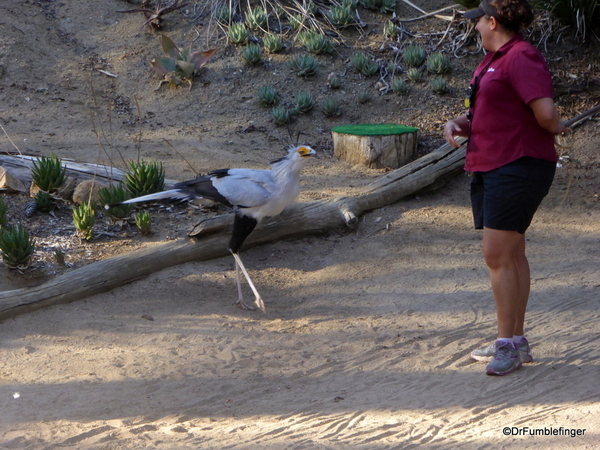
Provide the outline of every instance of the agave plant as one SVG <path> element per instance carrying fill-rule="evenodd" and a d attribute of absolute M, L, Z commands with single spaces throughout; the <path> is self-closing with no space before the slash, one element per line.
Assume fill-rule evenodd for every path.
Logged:
<path fill-rule="evenodd" d="M 291 69 L 297 76 L 302 77 L 306 77 L 314 75 L 316 72 L 318 67 L 318 63 L 315 58 L 309 55 L 297 55 L 289 61 L 289 65 Z"/>
<path fill-rule="evenodd" d="M 242 44 L 246 42 L 248 38 L 248 31 L 246 26 L 242 23 L 237 22 L 232 24 L 227 31 L 227 35 L 229 39 L 232 43 L 237 45 Z"/>
<path fill-rule="evenodd" d="M 364 8 L 384 13 L 388 12 L 392 12 L 395 10 L 396 0 L 361 0 L 360 3 Z"/>
<path fill-rule="evenodd" d="M 144 210 L 139 212 L 135 216 L 135 223 L 139 230 L 141 234 L 147 236 L 152 233 L 151 228 L 151 219 L 150 214 Z"/>
<path fill-rule="evenodd" d="M 373 75 L 379 71 L 379 65 L 374 61 L 370 59 L 363 53 L 355 53 L 351 59 L 351 64 L 352 68 L 356 73 L 360 73 L 365 76 L 369 76 Z"/>
<path fill-rule="evenodd" d="M 7 225 L 7 216 L 6 214 L 7 210 L 7 206 L 2 197 L 0 197 L 0 230 Z"/>
<path fill-rule="evenodd" d="M 426 66 L 428 71 L 432 73 L 438 74 L 442 74 L 446 73 L 450 71 L 450 63 L 448 57 L 444 54 L 440 52 L 436 52 L 428 56 L 426 62 Z"/>
<path fill-rule="evenodd" d="M 437 94 L 441 95 L 447 92 L 448 91 L 448 87 L 447 82 L 444 78 L 440 77 L 437 77 L 431 80 L 431 86 L 433 91 Z"/>
<path fill-rule="evenodd" d="M 293 109 L 294 113 L 304 114 L 308 112 L 313 109 L 314 105 L 314 101 L 311 93 L 306 91 L 301 91 L 296 94 L 295 99 L 295 105 Z"/>
<path fill-rule="evenodd" d="M 286 125 L 290 120 L 290 115 L 288 111 L 285 106 L 282 105 L 274 107 L 271 111 L 271 114 L 274 121 L 277 126 Z"/>
<path fill-rule="evenodd" d="M 66 182 L 66 170 L 62 165 L 62 161 L 52 154 L 48 157 L 37 158 L 33 161 L 32 176 L 33 181 L 42 191 L 49 192 L 55 191 L 61 187 Z"/>
<path fill-rule="evenodd" d="M 415 82 L 419 82 L 421 79 L 421 70 L 415 67 L 412 67 L 408 69 L 407 74 L 408 78 L 412 81 Z"/>
<path fill-rule="evenodd" d="M 88 241 L 94 237 L 93 228 L 95 224 L 96 216 L 96 211 L 90 202 L 86 202 L 73 209 L 73 222 L 80 236 Z"/>
<path fill-rule="evenodd" d="M 55 206 L 54 201 L 50 193 L 43 191 L 39 191 L 35 196 L 35 206 L 36 210 L 46 213 L 50 212 Z"/>
<path fill-rule="evenodd" d="M 283 50 L 283 42 L 281 37 L 277 35 L 273 34 L 267 34 L 263 39 L 263 43 L 265 50 L 269 53 L 277 53 Z"/>
<path fill-rule="evenodd" d="M 321 105 L 324 115 L 328 117 L 333 117 L 341 115 L 341 108 L 338 101 L 331 97 L 326 97 L 323 101 L 322 105 Z"/>
<path fill-rule="evenodd" d="M 266 29 L 268 22 L 268 14 L 266 10 L 262 7 L 257 7 L 248 9 L 245 15 L 246 23 L 248 27 L 252 30 Z"/>
<path fill-rule="evenodd" d="M 416 44 L 411 44 L 404 49 L 403 58 L 406 64 L 411 67 L 420 67 L 425 62 L 426 56 L 426 51 L 420 45 Z"/>
<path fill-rule="evenodd" d="M 313 31 L 301 31 L 298 36 L 298 40 L 304 45 L 305 45 L 308 51 L 315 54 L 331 53 L 334 51 L 334 47 L 330 40 L 324 35 L 320 33 Z"/>
<path fill-rule="evenodd" d="M 19 224 L 17 227 L 4 228 L 0 229 L 0 255 L 7 266 L 13 269 L 26 267 L 29 263 L 35 249 L 35 243 L 34 239 L 30 237 L 29 232 Z"/>
<path fill-rule="evenodd" d="M 133 161 L 129 163 L 130 172 L 126 176 L 124 182 L 130 193 L 135 197 L 141 196 L 158 192 L 164 190 L 164 180 L 165 174 L 161 163 L 153 162 L 146 162 L 142 160 L 138 163 Z"/>
<path fill-rule="evenodd" d="M 408 84 L 403 80 L 399 78 L 394 78 L 390 84 L 390 86 L 393 92 L 399 95 L 402 95 L 407 94 L 410 88 Z"/>
<path fill-rule="evenodd" d="M 153 59 L 151 65 L 156 72 L 164 77 L 160 84 L 168 83 L 172 86 L 178 86 L 184 82 L 189 84 L 191 89 L 193 77 L 201 67 L 207 63 L 217 49 L 212 49 L 205 51 L 192 51 L 191 42 L 189 47 L 182 50 L 178 48 L 172 40 L 165 35 L 161 35 L 161 46 L 166 56 Z"/>
<path fill-rule="evenodd" d="M 135 207 L 131 204 L 121 204 L 117 206 L 108 206 L 115 204 L 120 203 L 131 198 L 131 194 L 122 183 L 115 185 L 110 185 L 109 187 L 101 188 L 98 193 L 101 204 L 106 205 L 109 215 L 116 219 L 124 219 Z"/>
<path fill-rule="evenodd" d="M 257 65 L 261 61 L 262 55 L 262 51 L 261 47 L 257 44 L 250 42 L 246 48 L 242 52 L 242 57 L 247 64 L 252 65 Z"/>
<path fill-rule="evenodd" d="M 343 28 L 355 24 L 356 20 L 350 7 L 340 6 L 334 5 L 326 14 L 326 16 L 333 26 L 340 28 Z"/>
<path fill-rule="evenodd" d="M 277 102 L 277 92 L 275 88 L 271 85 L 266 85 L 260 87 L 257 91 L 259 104 L 262 106 L 273 107 Z"/>

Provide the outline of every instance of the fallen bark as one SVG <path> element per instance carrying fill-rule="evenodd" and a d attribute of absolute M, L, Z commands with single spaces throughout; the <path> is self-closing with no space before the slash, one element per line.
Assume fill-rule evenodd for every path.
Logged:
<path fill-rule="evenodd" d="M 231 214 L 200 221 L 189 234 L 196 239 L 182 239 L 152 246 L 97 262 L 65 274 L 39 286 L 0 293 L 0 320 L 53 305 L 71 302 L 113 289 L 165 268 L 193 261 L 206 260 L 227 255 L 226 249 L 232 227 L 233 218 Z M 263 221 L 243 244 L 246 248 L 282 239 L 321 233 L 329 229 L 354 225 L 362 213 L 394 203 L 433 184 L 439 179 L 461 169 L 464 159 L 464 148 L 455 149 L 447 145 L 401 168 L 389 173 L 366 186 L 356 197 L 305 203 L 297 203 L 289 206 L 279 216 Z"/>

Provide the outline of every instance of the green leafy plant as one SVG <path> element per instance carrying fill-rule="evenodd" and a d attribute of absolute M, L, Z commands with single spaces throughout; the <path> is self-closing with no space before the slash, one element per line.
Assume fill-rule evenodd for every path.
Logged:
<path fill-rule="evenodd" d="M 261 47 L 257 44 L 250 42 L 244 49 L 242 53 L 242 57 L 247 64 L 252 65 L 256 65 L 261 62 L 262 56 L 262 51 Z"/>
<path fill-rule="evenodd" d="M 415 82 L 419 82 L 421 79 L 421 70 L 415 67 L 412 67 L 408 69 L 407 74 L 408 78 L 412 81 Z"/>
<path fill-rule="evenodd" d="M 433 92 L 440 95 L 446 93 L 448 89 L 447 82 L 444 78 L 440 77 L 435 78 L 431 80 L 431 85 Z"/>
<path fill-rule="evenodd" d="M 403 59 L 406 64 L 410 67 L 420 67 L 425 62 L 426 56 L 426 51 L 419 45 L 415 44 L 411 44 L 404 49 L 403 55 Z"/>
<path fill-rule="evenodd" d="M 287 124 L 290 120 L 290 116 L 289 112 L 284 105 L 274 107 L 271 111 L 271 115 L 274 121 L 277 126 L 281 126 Z"/>
<path fill-rule="evenodd" d="M 172 40 L 165 35 L 161 35 L 161 46 L 166 56 L 153 59 L 151 63 L 153 69 L 164 78 L 159 84 L 168 83 L 172 86 L 178 86 L 184 82 L 189 84 L 191 89 L 193 78 L 199 69 L 207 63 L 217 49 L 212 49 L 205 51 L 192 51 L 191 42 L 189 47 L 182 50 L 178 48 Z"/>
<path fill-rule="evenodd" d="M 387 21 L 384 27 L 384 35 L 391 39 L 394 39 L 398 37 L 398 27 L 391 21 Z"/>
<path fill-rule="evenodd" d="M 329 117 L 333 117 L 341 115 L 341 108 L 338 101 L 332 97 L 326 97 L 323 101 L 321 107 L 323 112 L 325 116 Z"/>
<path fill-rule="evenodd" d="M 247 27 L 253 30 L 266 29 L 268 22 L 268 14 L 266 10 L 262 7 L 256 7 L 254 8 L 249 8 L 246 12 L 245 16 Z"/>
<path fill-rule="evenodd" d="M 314 101 L 311 93 L 306 91 L 300 91 L 295 97 L 293 112 L 295 113 L 304 114 L 308 112 L 313 109 L 314 105 Z"/>
<path fill-rule="evenodd" d="M 282 51 L 284 47 L 282 39 L 280 36 L 273 34 L 267 34 L 263 39 L 263 43 L 265 50 L 269 53 L 277 53 Z"/>
<path fill-rule="evenodd" d="M 36 210 L 46 213 L 50 212 L 55 206 L 54 200 L 50 193 L 43 191 L 39 191 L 34 198 Z"/>
<path fill-rule="evenodd" d="M 373 75 L 379 71 L 379 65 L 374 61 L 369 58 L 363 53 L 355 53 L 351 58 L 351 66 L 354 72 L 359 73 L 365 76 L 369 76 Z"/>
<path fill-rule="evenodd" d="M 102 205 L 113 205 L 122 202 L 131 198 L 131 194 L 122 183 L 112 185 L 102 188 L 98 192 L 100 201 Z M 114 206 L 107 208 L 107 209 L 110 216 L 116 219 L 124 219 L 134 208 L 134 204 L 123 204 L 121 205 Z"/>
<path fill-rule="evenodd" d="M 328 85 L 330 89 L 339 89 L 341 86 L 341 82 L 338 76 L 334 73 L 330 73 L 328 76 L 327 81 L 328 79 Z"/>
<path fill-rule="evenodd" d="M 360 0 L 360 3 L 364 8 L 384 13 L 389 12 L 394 12 L 396 3 L 396 0 Z"/>
<path fill-rule="evenodd" d="M 294 31 L 296 31 L 302 27 L 304 22 L 304 15 L 297 13 L 299 14 L 293 14 L 289 16 L 289 21 L 290 25 Z"/>
<path fill-rule="evenodd" d="M 85 202 L 78 206 L 73 208 L 73 222 L 78 232 L 79 236 L 87 240 L 92 239 L 94 234 L 93 229 L 96 218 L 96 211 L 90 202 Z"/>
<path fill-rule="evenodd" d="M 309 30 L 301 31 L 298 36 L 298 40 L 304 45 L 305 45 L 308 51 L 315 54 L 331 53 L 334 51 L 334 47 L 330 40 L 324 35 L 320 33 Z"/>
<path fill-rule="evenodd" d="M 233 12 L 229 5 L 224 3 L 224 4 L 219 5 L 216 9 L 214 13 L 214 18 L 220 23 L 224 25 L 228 25 L 231 23 L 233 16 Z"/>
<path fill-rule="evenodd" d="M 147 162 L 143 161 L 138 162 L 130 161 L 129 166 L 130 171 L 126 176 L 124 180 L 125 185 L 133 197 L 137 197 L 162 191 L 164 188 L 164 180 L 165 174 L 161 163 L 155 162 Z"/>
<path fill-rule="evenodd" d="M 357 100 L 359 104 L 364 104 L 370 101 L 370 96 L 368 92 L 363 91 L 358 94 Z"/>
<path fill-rule="evenodd" d="M 42 191 L 49 192 L 55 191 L 64 185 L 67 179 L 66 170 L 62 165 L 62 161 L 53 154 L 48 157 L 37 158 L 33 161 L 32 176 L 33 181 Z"/>
<path fill-rule="evenodd" d="M 444 74 L 450 71 L 450 63 L 448 57 L 444 54 L 440 52 L 436 52 L 428 56 L 426 60 L 426 66 L 428 71 L 432 73 L 439 74 Z"/>
<path fill-rule="evenodd" d="M 338 28 L 343 28 L 352 25 L 356 23 L 356 19 L 352 11 L 349 7 L 335 5 L 326 13 L 327 20 L 328 19 L 332 25 Z"/>
<path fill-rule="evenodd" d="M 289 62 L 289 67 L 297 76 L 302 77 L 307 77 L 311 76 L 315 74 L 318 68 L 318 63 L 315 58 L 309 55 L 304 55 L 300 54 L 294 56 Z"/>
<path fill-rule="evenodd" d="M 20 225 L 14 227 L 0 228 L 0 254 L 3 260 L 8 267 L 14 269 L 27 267 L 35 250 L 35 242 L 26 229 Z"/>
<path fill-rule="evenodd" d="M 594 29 L 598 30 L 598 23 L 600 20 L 600 0 L 538 0 L 535 5 L 546 10 L 561 23 L 574 29 L 576 39 L 583 42 Z"/>
<path fill-rule="evenodd" d="M 0 230 L 6 226 L 8 221 L 7 216 L 7 206 L 2 197 L 0 195 Z"/>
<path fill-rule="evenodd" d="M 403 95 L 407 93 L 410 89 L 409 85 L 403 80 L 399 78 L 394 78 L 391 82 L 390 86 L 393 92 L 399 95 Z"/>
<path fill-rule="evenodd" d="M 231 24 L 226 33 L 230 41 L 234 44 L 240 45 L 246 42 L 248 38 L 248 31 L 246 27 L 243 23 L 236 22 Z"/>
<path fill-rule="evenodd" d="M 278 96 L 277 92 L 273 86 L 269 85 L 259 87 L 258 92 L 257 91 L 259 104 L 262 106 L 270 107 L 274 106 L 277 102 L 277 98 Z"/>
<path fill-rule="evenodd" d="M 151 228 L 151 219 L 150 215 L 147 210 L 143 210 L 138 212 L 135 216 L 135 223 L 141 234 L 147 236 L 152 233 Z"/>

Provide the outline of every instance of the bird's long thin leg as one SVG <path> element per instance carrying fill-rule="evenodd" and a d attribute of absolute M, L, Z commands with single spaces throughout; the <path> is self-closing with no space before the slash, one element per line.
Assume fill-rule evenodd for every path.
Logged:
<path fill-rule="evenodd" d="M 241 285 L 240 270 L 237 260 L 235 264 L 236 272 L 236 277 L 238 293 L 238 299 L 235 304 L 239 306 L 241 308 L 245 310 L 254 310 L 254 308 L 249 305 L 245 302 L 243 298 L 243 294 Z"/>
<path fill-rule="evenodd" d="M 257 306 L 261 311 L 265 312 L 265 306 L 263 301 L 255 286 L 250 277 L 241 259 L 237 253 L 231 252 L 236 262 L 236 271 L 238 282 L 238 287 L 239 299 L 237 303 L 244 308 L 244 305 L 247 309 L 249 305 L 246 305 L 242 298 L 241 289 L 241 285 L 239 277 L 238 266 L 244 275 L 247 281 L 255 296 L 255 302 Z"/>

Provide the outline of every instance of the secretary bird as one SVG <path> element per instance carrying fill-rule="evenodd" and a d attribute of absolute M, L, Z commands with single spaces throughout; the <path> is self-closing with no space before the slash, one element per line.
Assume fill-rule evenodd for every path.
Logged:
<path fill-rule="evenodd" d="M 238 295 L 237 305 L 246 310 L 255 309 L 244 302 L 241 285 L 240 270 L 244 275 L 255 296 L 256 307 L 265 312 L 265 305 L 239 255 L 240 248 L 245 240 L 263 218 L 280 214 L 286 206 L 298 198 L 300 191 L 299 175 L 308 158 L 317 154 L 310 146 L 303 145 L 290 148 L 286 156 L 270 162 L 271 169 L 249 169 L 241 168 L 216 170 L 195 179 L 174 184 L 174 189 L 143 196 L 106 206 L 106 210 L 116 205 L 161 200 L 189 201 L 198 198 L 206 198 L 233 207 L 235 215 L 232 234 L 228 248 L 235 260 Z"/>

